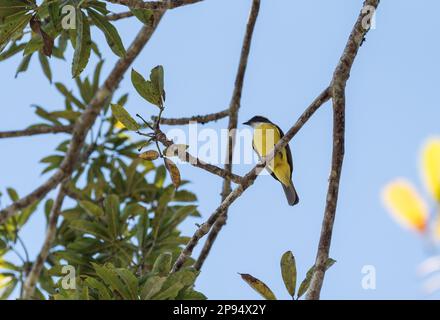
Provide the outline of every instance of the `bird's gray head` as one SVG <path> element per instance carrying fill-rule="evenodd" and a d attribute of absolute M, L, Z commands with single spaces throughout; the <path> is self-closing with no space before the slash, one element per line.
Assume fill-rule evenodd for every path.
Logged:
<path fill-rule="evenodd" d="M 262 123 L 273 123 L 270 120 L 262 116 L 255 116 L 242 124 L 247 125 L 253 127 L 253 128 L 258 125 Z"/>

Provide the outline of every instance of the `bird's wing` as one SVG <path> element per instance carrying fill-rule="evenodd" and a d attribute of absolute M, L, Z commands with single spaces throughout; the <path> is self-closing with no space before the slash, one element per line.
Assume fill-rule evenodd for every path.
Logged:
<path fill-rule="evenodd" d="M 287 159 L 290 168 L 290 172 L 292 176 L 293 167 L 293 163 L 292 154 L 290 148 L 289 143 L 287 143 L 286 148 L 285 146 Z M 284 138 L 284 133 L 280 127 L 275 124 L 274 124 L 279 131 L 281 139 L 283 136 Z M 281 155 L 282 157 L 282 153 L 280 153 Z"/>

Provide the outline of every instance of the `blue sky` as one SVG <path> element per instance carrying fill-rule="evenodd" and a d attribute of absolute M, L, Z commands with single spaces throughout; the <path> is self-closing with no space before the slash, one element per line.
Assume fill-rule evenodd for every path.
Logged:
<path fill-rule="evenodd" d="M 440 134 L 438 100 L 440 43 L 437 39 L 439 2 L 434 0 L 418 1 L 382 1 L 377 17 L 377 28 L 370 33 L 356 60 L 347 89 L 347 113 L 346 152 L 331 254 L 338 261 L 327 273 L 321 298 L 350 299 L 422 299 L 439 297 L 425 295 L 421 290 L 422 280 L 416 274 L 416 268 L 427 256 L 421 239 L 399 227 L 389 216 L 380 202 L 380 191 L 389 180 L 400 176 L 407 177 L 423 191 L 419 171 L 419 151 L 425 139 Z M 300 278 L 314 262 L 324 208 L 331 153 L 331 108 L 328 104 L 322 107 L 291 143 L 295 165 L 294 179 L 301 201 L 296 207 L 287 206 L 281 187 L 269 176 L 263 176 L 231 207 L 228 223 L 218 238 L 198 280 L 197 287 L 211 299 L 242 299 L 259 297 L 240 278 L 237 272 L 249 273 L 266 282 L 279 298 L 287 298 L 279 270 L 279 258 L 288 249 L 295 253 Z M 239 118 L 240 123 L 257 114 L 267 116 L 286 131 L 316 95 L 328 84 L 363 1 L 327 0 L 298 1 L 284 0 L 262 1 L 250 57 Z M 166 73 L 167 117 L 209 113 L 224 109 L 228 105 L 232 91 L 250 0 L 207 0 L 203 3 L 174 10 L 166 14 L 154 36 L 133 66 L 145 75 L 154 65 L 163 64 Z M 3 84 L 1 130 L 24 128 L 37 120 L 30 105 L 34 103 L 55 110 L 63 100 L 44 77 L 36 60 L 32 61 L 29 71 L 14 80 L 15 71 L 20 59 L 16 57 L 0 64 L 0 80 Z M 37 162 L 50 151 L 62 137 L 40 137 L 0 140 L 0 189 L 12 186 L 23 195 L 45 179 L 40 173 L 43 166 Z M 192 181 L 191 188 L 199 197 L 200 210 L 205 218 L 219 205 L 221 180 L 198 169 L 182 165 L 182 176 Z M 149 116 L 155 110 L 136 95 L 127 76 L 120 86 L 119 94 L 130 92 L 128 111 Z M 23 234 L 35 255 L 44 236 L 44 224 L 39 211 Z M 66 62 L 53 61 L 54 81 L 61 81 L 73 89 L 74 83 L 70 78 L 71 51 Z M 377 290 L 364 290 L 361 286 L 363 265 L 375 265 L 377 277 Z M 140 25 L 136 20 L 116 23 L 127 47 Z M 104 74 L 108 72 L 116 57 L 103 45 L 106 60 Z M 183 233 L 192 234 L 198 221 L 194 220 L 183 225 Z M 239 175 L 247 172 L 251 165 L 238 165 L 234 168 Z M 219 130 L 227 126 L 226 119 L 208 126 Z M 96 31 L 93 36 L 104 43 L 102 35 Z M 93 72 L 93 62 L 84 72 Z M 122 12 L 124 7 L 113 7 Z"/>

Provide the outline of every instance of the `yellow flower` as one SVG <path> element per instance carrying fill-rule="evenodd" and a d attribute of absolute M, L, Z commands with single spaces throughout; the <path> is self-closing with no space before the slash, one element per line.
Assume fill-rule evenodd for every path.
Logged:
<path fill-rule="evenodd" d="M 422 152 L 422 172 L 425 184 L 428 190 L 436 200 L 440 202 L 440 138 L 432 138 L 427 141 L 424 146 Z"/>
<path fill-rule="evenodd" d="M 386 206 L 394 218 L 405 227 L 420 232 L 425 231 L 428 218 L 428 207 L 412 185 L 407 181 L 403 179 L 397 179 L 386 186 L 383 191 L 383 200 Z"/>

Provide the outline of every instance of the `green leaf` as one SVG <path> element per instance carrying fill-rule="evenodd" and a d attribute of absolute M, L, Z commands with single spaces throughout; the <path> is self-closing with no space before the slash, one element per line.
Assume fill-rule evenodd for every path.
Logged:
<path fill-rule="evenodd" d="M 313 265 L 308 271 L 304 280 L 302 281 L 298 290 L 297 299 L 298 299 L 304 295 L 307 291 L 310 285 L 311 280 L 314 272 L 315 268 Z"/>
<path fill-rule="evenodd" d="M 31 3 L 25 0 L 0 0 L 0 25 L 3 21 L 3 19 L 16 14 L 20 12 L 23 13 L 31 9 L 32 8 Z"/>
<path fill-rule="evenodd" d="M 164 71 L 163 66 L 159 65 L 152 69 L 150 74 L 150 78 L 152 83 L 155 88 L 156 92 L 158 92 L 165 101 L 164 82 Z"/>
<path fill-rule="evenodd" d="M 106 229 L 100 224 L 84 220 L 73 220 L 69 225 L 70 227 L 74 229 L 85 233 L 90 234 L 100 239 L 109 240 L 110 240 L 109 234 L 108 233 Z"/>
<path fill-rule="evenodd" d="M 116 104 L 111 104 L 111 106 L 112 112 L 116 119 L 120 121 L 128 130 L 136 131 L 140 129 L 140 128 L 139 124 L 135 121 L 125 109 L 125 108 L 120 105 Z"/>
<path fill-rule="evenodd" d="M 104 212 L 102 208 L 94 203 L 89 201 L 80 201 L 79 203 L 82 208 L 92 217 L 97 218 L 102 217 L 104 216 Z"/>
<path fill-rule="evenodd" d="M 110 264 L 106 264 L 105 266 L 101 266 L 93 262 L 92 264 L 98 276 L 111 288 L 116 291 L 125 299 L 129 300 L 132 298 L 128 290 L 117 274 L 114 267 Z"/>
<path fill-rule="evenodd" d="M 151 297 L 152 297 L 160 291 L 163 285 L 167 278 L 168 277 L 158 276 L 152 276 L 147 279 L 147 280 L 143 286 L 141 292 L 141 298 L 145 300 L 151 299 Z"/>
<path fill-rule="evenodd" d="M 107 286 L 105 285 L 100 281 L 96 279 L 91 277 L 87 277 L 85 280 L 85 283 L 90 287 L 98 291 L 98 293 L 100 297 L 100 299 L 105 300 L 111 300 L 111 294 L 107 288 Z"/>
<path fill-rule="evenodd" d="M 162 102 L 161 93 L 158 91 L 156 86 L 150 81 L 145 80 L 143 76 L 132 68 L 131 77 L 132 83 L 139 95 L 149 102 L 159 107 L 162 107 Z"/>
<path fill-rule="evenodd" d="M 18 67 L 16 72 L 15 77 L 17 77 L 19 73 L 24 72 L 28 69 L 30 61 L 32 57 L 32 55 L 26 55 L 28 56 L 24 56 Z"/>
<path fill-rule="evenodd" d="M 14 16 L 9 16 L 5 19 L 4 23 L 0 25 L 0 48 L 4 48 L 5 45 L 17 34 L 22 33 L 24 28 L 29 22 L 32 16 L 31 14 L 25 14 L 24 12 L 20 12 Z"/>
<path fill-rule="evenodd" d="M 39 58 L 42 69 L 45 75 L 48 79 L 51 84 L 52 82 L 52 74 L 49 62 L 47 56 L 46 56 L 40 52 L 39 53 Z"/>
<path fill-rule="evenodd" d="M 7 188 L 7 190 L 6 190 L 10 199 L 12 200 L 10 201 L 16 202 L 19 198 L 19 196 L 16 190 L 12 188 Z"/>
<path fill-rule="evenodd" d="M 95 10 L 87 9 L 88 13 L 93 22 L 104 34 L 107 42 L 111 49 L 116 55 L 120 57 L 124 57 L 126 52 L 121 39 L 116 28 L 108 21 L 106 17 L 94 11 Z"/>
<path fill-rule="evenodd" d="M 120 204 L 119 199 L 117 195 L 112 194 L 107 197 L 104 201 L 105 214 L 106 216 L 109 229 L 114 238 L 116 238 L 119 234 L 119 230 L 120 226 L 119 205 Z"/>
<path fill-rule="evenodd" d="M 153 266 L 152 271 L 153 274 L 165 275 L 169 273 L 171 269 L 172 258 L 172 254 L 169 252 L 165 252 L 161 254 L 160 254 L 158 258 L 156 260 Z"/>
<path fill-rule="evenodd" d="M 254 277 L 249 274 L 240 274 L 240 275 L 245 282 L 249 285 L 258 293 L 264 298 L 267 300 L 276 300 L 276 298 L 274 294 L 268 286 L 264 283 L 258 279 Z"/>
<path fill-rule="evenodd" d="M 291 251 L 286 251 L 283 255 L 280 262 L 281 268 L 282 277 L 287 290 L 292 297 L 295 295 L 295 291 L 297 278 L 297 273 L 295 259 Z"/>
<path fill-rule="evenodd" d="M 153 13 L 153 11 L 148 9 L 138 9 L 130 8 L 130 10 L 136 18 L 146 25 L 151 25 L 151 22 L 152 24 L 154 18 Z"/>
<path fill-rule="evenodd" d="M 74 79 L 79 76 L 86 66 L 90 57 L 92 41 L 91 42 L 90 27 L 87 18 L 81 10 L 79 10 L 76 15 L 76 35 L 74 56 L 72 66 L 72 75 Z"/>
<path fill-rule="evenodd" d="M 137 300 L 138 298 L 138 281 L 136 277 L 129 270 L 121 268 L 114 269 L 120 278 L 121 278 L 125 285 L 128 289 L 131 295 L 131 298 Z"/>
<path fill-rule="evenodd" d="M 315 266 L 312 266 L 308 271 L 305 278 L 302 282 L 299 288 L 297 298 L 298 299 L 304 295 L 307 291 L 309 288 L 311 281 L 313 275 L 315 271 Z M 328 270 L 336 261 L 336 260 L 329 258 L 326 263 L 325 266 L 325 270 Z"/>

